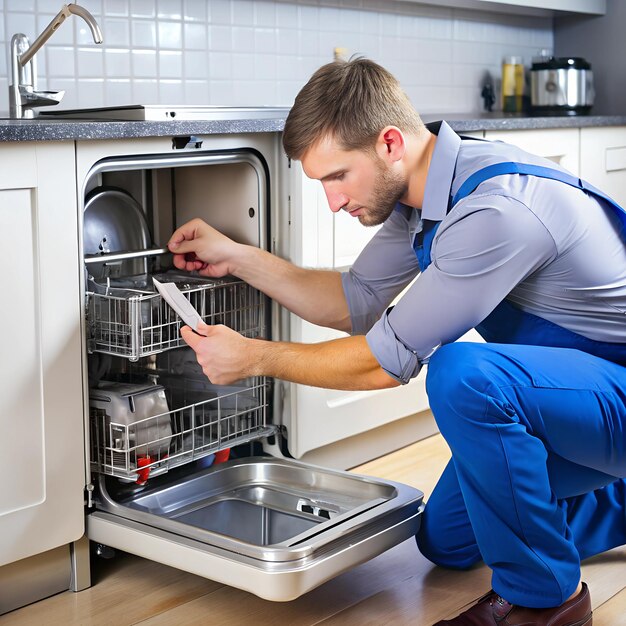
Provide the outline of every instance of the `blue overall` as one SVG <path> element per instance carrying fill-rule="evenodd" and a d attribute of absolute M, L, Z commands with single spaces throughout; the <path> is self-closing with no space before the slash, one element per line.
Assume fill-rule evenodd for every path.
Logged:
<path fill-rule="evenodd" d="M 451 448 L 452 457 L 427 504 L 417 540 L 421 552 L 434 563 L 462 569 L 482 560 L 493 570 L 492 584 L 495 591 L 511 603 L 536 608 L 559 606 L 574 592 L 580 578 L 580 560 L 626 543 L 626 410 L 626 345 L 594 341 L 517 308 L 504 300 L 476 329 L 489 344 L 457 342 L 443 346 L 430 358 L 427 387 L 431 408 L 442 434 Z M 502 174 L 532 175 L 561 181 L 607 201 L 626 225 L 626 212 L 603 193 L 572 176 L 555 169 L 510 162 L 491 165 L 472 174 L 451 200 L 451 207 L 471 193 L 483 181 Z M 414 247 L 422 272 L 429 266 L 432 242 L 439 222 L 427 222 Z"/>

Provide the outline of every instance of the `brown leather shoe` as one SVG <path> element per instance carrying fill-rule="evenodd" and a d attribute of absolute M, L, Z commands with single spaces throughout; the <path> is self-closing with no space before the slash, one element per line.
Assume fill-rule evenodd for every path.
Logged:
<path fill-rule="evenodd" d="M 592 614 L 589 590 L 586 584 L 582 582 L 582 590 L 577 596 L 556 608 L 534 609 L 511 605 L 492 591 L 481 598 L 475 605 L 452 620 L 443 620 L 438 622 L 433 626 L 592 626 Z"/>

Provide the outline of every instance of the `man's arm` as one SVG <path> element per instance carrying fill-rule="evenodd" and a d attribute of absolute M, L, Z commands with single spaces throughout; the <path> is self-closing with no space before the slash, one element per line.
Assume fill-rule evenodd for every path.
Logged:
<path fill-rule="evenodd" d="M 194 351 L 205 375 L 215 384 L 227 384 L 252 376 L 268 376 L 312 386 L 346 390 L 359 390 L 382 389 L 398 386 L 398 382 L 383 370 L 373 355 L 364 336 L 353 336 L 315 344 L 302 344 L 249 339 L 224 326 L 199 325 L 198 331 L 202 336 L 196 334 L 187 326 L 180 330 L 183 338 Z"/>
<path fill-rule="evenodd" d="M 169 240 L 168 247 L 174 255 L 174 263 L 177 268 L 189 271 L 195 270 L 203 276 L 220 277 L 229 274 L 236 276 L 261 291 L 298 316 L 312 323 L 348 332 L 351 328 L 350 316 L 339 272 L 300 268 L 259 248 L 237 243 L 197 218 L 178 228 Z"/>

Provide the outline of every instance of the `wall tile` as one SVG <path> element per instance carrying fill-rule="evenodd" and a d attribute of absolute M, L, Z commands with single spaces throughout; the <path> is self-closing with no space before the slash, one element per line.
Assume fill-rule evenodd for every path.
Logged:
<path fill-rule="evenodd" d="M 255 76 L 254 72 L 255 68 L 254 61 L 254 54 L 244 54 L 236 53 L 232 55 L 232 77 L 234 81 L 239 83 L 252 80 Z"/>
<path fill-rule="evenodd" d="M 5 10 L 12 12 L 34 12 L 35 8 L 35 0 L 5 0 Z"/>
<path fill-rule="evenodd" d="M 107 16 L 120 16 L 125 17 L 129 15 L 129 4 L 127 0 L 104 0 L 104 14 Z"/>
<path fill-rule="evenodd" d="M 205 0 L 184 0 L 183 9 L 183 19 L 187 21 L 192 21 L 206 23 L 207 21 L 207 8 L 209 3 Z"/>
<path fill-rule="evenodd" d="M 255 71 L 254 73 L 255 79 L 265 81 L 276 81 L 278 77 L 276 58 L 273 54 L 254 54 L 254 65 Z"/>
<path fill-rule="evenodd" d="M 298 6 L 294 4 L 277 4 L 277 25 L 282 28 L 298 28 Z"/>
<path fill-rule="evenodd" d="M 47 62 L 47 74 L 50 78 L 63 77 L 74 77 L 76 73 L 75 54 L 75 49 L 72 47 L 60 47 L 49 45 L 38 53 L 38 57 L 41 57 L 43 51 L 45 53 Z"/>
<path fill-rule="evenodd" d="M 132 88 L 132 84 L 130 79 L 108 79 L 106 84 L 104 104 L 107 106 L 112 106 L 127 105 L 133 103 Z"/>
<path fill-rule="evenodd" d="M 104 33 L 106 33 L 106 38 L 104 42 L 106 46 L 111 46 L 130 47 L 130 35 L 129 20 L 127 19 L 117 18 L 119 19 L 105 19 L 102 28 Z"/>
<path fill-rule="evenodd" d="M 210 78 L 213 80 L 232 80 L 232 73 L 233 55 L 229 53 L 223 52 L 211 51 L 209 55 L 209 64 Z M 211 91 L 211 95 L 215 92 Z"/>
<path fill-rule="evenodd" d="M 117 48 L 119 49 L 105 49 L 105 56 L 104 60 L 105 66 L 105 75 L 108 77 L 122 78 L 123 77 L 130 77 L 131 71 L 131 53 L 129 49 Z"/>
<path fill-rule="evenodd" d="M 309 30 L 318 31 L 320 19 L 320 12 L 316 7 L 300 6 L 298 16 L 298 25 L 301 30 Z"/>
<path fill-rule="evenodd" d="M 254 14 L 253 2 L 250 0 L 233 0 L 232 6 L 233 24 L 245 26 L 250 26 L 254 25 L 255 13 Z"/>
<path fill-rule="evenodd" d="M 35 15 L 31 13 L 21 13 L 5 12 L 5 20 L 7 36 L 7 41 L 10 41 L 13 34 L 22 33 L 26 35 L 32 43 L 39 32 L 36 27 Z"/>
<path fill-rule="evenodd" d="M 187 104 L 205 105 L 209 103 L 209 80 L 186 80 L 184 86 L 184 102 Z"/>
<path fill-rule="evenodd" d="M 143 20 L 134 20 L 131 23 L 131 31 L 132 43 L 134 47 L 149 48 L 156 48 L 156 25 L 153 21 Z"/>
<path fill-rule="evenodd" d="M 209 19 L 212 24 L 219 24 L 226 25 L 232 23 L 231 2 L 230 0 L 212 0 L 210 7 L 210 14 Z"/>
<path fill-rule="evenodd" d="M 157 16 L 159 19 L 176 20 L 181 20 L 183 16 L 182 5 L 182 0 L 157 0 Z"/>
<path fill-rule="evenodd" d="M 207 79 L 209 75 L 209 70 L 208 55 L 206 51 L 185 51 L 183 58 L 184 72 L 184 77 L 187 79 Z"/>
<path fill-rule="evenodd" d="M 8 115 L 9 107 L 8 94 L 8 90 L 9 80 L 5 77 L 0 77 L 0 110 L 4 115 Z"/>
<path fill-rule="evenodd" d="M 134 79 L 132 85 L 132 95 L 134 103 L 151 104 L 155 104 L 160 102 L 159 97 L 158 82 L 154 79 Z"/>
<path fill-rule="evenodd" d="M 258 27 L 274 27 L 276 24 L 276 8 L 274 2 L 257 1 L 253 3 L 254 5 L 254 25 Z"/>
<path fill-rule="evenodd" d="M 240 52 L 254 52 L 254 29 L 251 27 L 244 27 L 236 26 L 232 28 L 232 38 L 233 52 L 237 53 Z"/>
<path fill-rule="evenodd" d="M 182 49 L 182 25 L 180 22 L 168 21 L 159 21 L 157 26 L 158 42 L 159 47 L 170 49 Z"/>
<path fill-rule="evenodd" d="M 273 28 L 264 28 L 258 27 L 254 29 L 254 49 L 258 52 L 270 54 L 277 54 L 277 31 Z M 314 36 L 306 38 L 301 38 L 301 42 L 303 39 L 310 40 L 315 40 Z"/>
<path fill-rule="evenodd" d="M 103 105 L 105 99 L 104 96 L 104 79 L 100 78 L 96 78 L 92 79 L 79 79 L 77 82 L 78 102 L 78 106 L 82 108 L 99 107 Z"/>
<path fill-rule="evenodd" d="M 209 83 L 210 104 L 215 105 L 230 105 L 234 104 L 233 95 L 233 84 L 231 80 L 211 80 Z"/>
<path fill-rule="evenodd" d="M 77 73 L 79 78 L 84 78 L 97 79 L 104 76 L 104 57 L 102 49 L 92 48 L 78 48 L 77 57 Z"/>
<path fill-rule="evenodd" d="M 182 51 L 175 51 L 161 50 L 158 55 L 159 71 L 159 77 L 168 79 L 173 78 L 180 78 L 183 72 L 182 67 Z"/>
<path fill-rule="evenodd" d="M 147 50 L 133 49 L 131 53 L 132 77 L 151 78 L 156 78 L 157 74 L 157 59 L 155 50 Z"/>
<path fill-rule="evenodd" d="M 233 47 L 232 38 L 232 28 L 222 25 L 213 25 L 209 27 L 210 45 L 212 50 L 221 51 L 232 51 Z"/>
<path fill-rule="evenodd" d="M 37 13 L 49 13 L 53 15 L 58 13 L 62 5 L 58 0 L 37 0 Z M 13 4 L 22 4 L 21 0 L 13 0 Z M 5 9 L 8 9 L 9 4 L 5 1 Z"/>
<path fill-rule="evenodd" d="M 208 32 L 206 24 L 192 23 L 185 23 L 183 28 L 184 38 L 184 48 L 187 50 L 206 50 L 208 46 Z"/>
<path fill-rule="evenodd" d="M 183 82 L 180 80 L 171 80 L 160 80 L 158 84 L 158 92 L 159 102 L 165 103 L 180 104 L 184 104 L 184 95 Z"/>
<path fill-rule="evenodd" d="M 156 14 L 156 4 L 155 0 L 130 0 L 130 13 L 132 17 L 153 18 Z"/>

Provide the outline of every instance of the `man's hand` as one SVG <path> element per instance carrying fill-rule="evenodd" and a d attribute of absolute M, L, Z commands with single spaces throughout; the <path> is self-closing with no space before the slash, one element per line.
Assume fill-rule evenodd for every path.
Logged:
<path fill-rule="evenodd" d="M 189 327 L 185 326 L 181 328 L 181 334 L 185 342 L 194 350 L 198 362 L 202 368 L 203 372 L 213 384 L 226 385 L 253 375 L 254 355 L 253 342 L 235 331 L 223 325 L 210 326 L 202 323 L 197 328 L 198 335 Z"/>
<path fill-rule="evenodd" d="M 196 218 L 184 224 L 173 233 L 167 245 L 170 251 L 174 254 L 173 261 L 176 268 L 188 271 L 197 271 L 202 275 L 212 277 L 219 277 L 235 273 L 235 259 L 243 246 L 224 235 L 201 220 Z"/>

